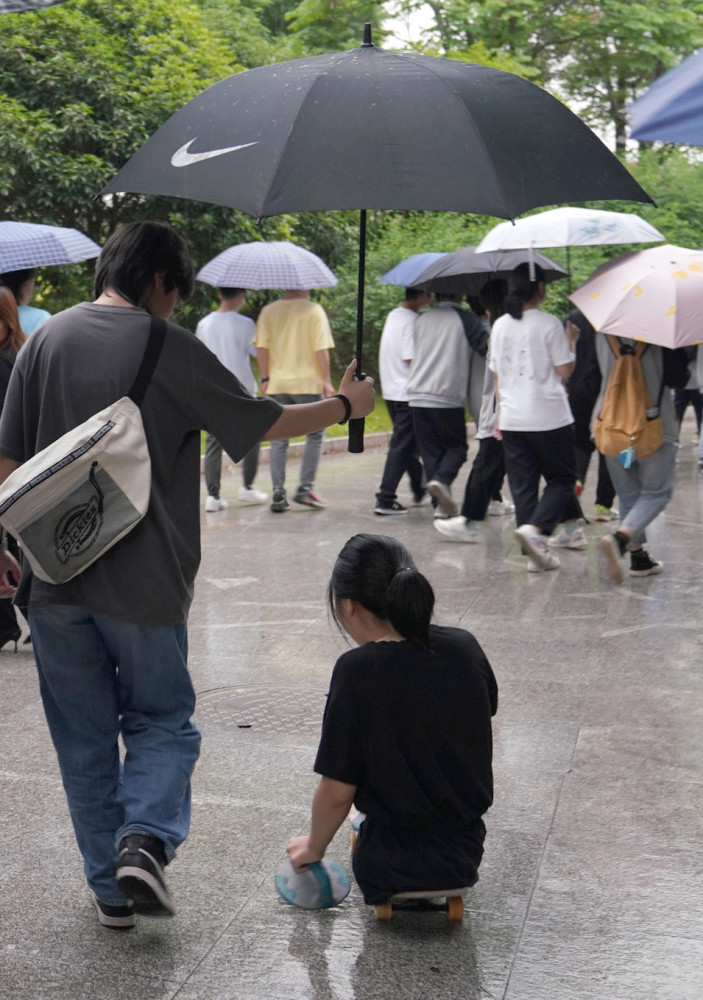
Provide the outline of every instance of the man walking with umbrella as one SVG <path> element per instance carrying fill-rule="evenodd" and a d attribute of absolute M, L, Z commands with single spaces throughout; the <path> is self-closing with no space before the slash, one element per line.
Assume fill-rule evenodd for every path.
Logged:
<path fill-rule="evenodd" d="M 310 403 L 335 395 L 330 380 L 330 365 L 329 350 L 334 344 L 328 319 L 322 306 L 309 300 L 310 290 L 288 289 L 282 298 L 264 307 L 259 314 L 256 332 L 256 343 L 262 393 L 284 405 Z M 294 502 L 312 508 L 324 508 L 327 504 L 313 489 L 324 437 L 324 428 L 307 435 L 298 488 L 293 498 Z M 290 509 L 285 488 L 286 461 L 289 439 L 271 441 L 269 462 L 273 490 L 271 510 L 280 513 Z"/>
<path fill-rule="evenodd" d="M 418 450 L 413 423 L 413 415 L 408 403 L 407 381 L 414 352 L 415 325 L 421 310 L 429 306 L 432 294 L 413 287 L 407 287 L 402 304 L 388 313 L 381 336 L 379 352 L 379 371 L 383 396 L 393 424 L 393 429 L 374 511 L 378 515 L 403 515 L 407 509 L 397 501 L 396 491 L 403 474 L 408 471 L 415 505 L 421 504 L 427 493 L 423 484 L 423 469 L 418 457 Z"/>

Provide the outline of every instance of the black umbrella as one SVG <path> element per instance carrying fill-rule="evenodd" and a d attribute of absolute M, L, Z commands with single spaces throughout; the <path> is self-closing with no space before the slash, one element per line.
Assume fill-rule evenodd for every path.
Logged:
<path fill-rule="evenodd" d="M 175 114 L 141 147 L 100 194 L 125 191 L 182 197 L 230 206 L 256 217 L 313 210 L 361 209 L 357 322 L 357 360 L 361 368 L 366 209 L 402 209 L 475 212 L 509 219 L 533 207 L 567 201 L 614 199 L 652 201 L 617 159 L 580 119 L 544 90 L 512 74 L 484 66 L 410 53 L 390 53 L 372 45 L 370 25 L 365 26 L 364 45 L 350 52 L 299 59 L 244 71 L 211 86 Z M 364 441 L 349 448 L 362 450 Z"/>
<path fill-rule="evenodd" d="M 567 276 L 568 272 L 544 254 L 528 250 L 496 251 L 477 254 L 474 245 L 444 255 L 424 270 L 413 283 L 414 286 L 431 292 L 477 295 L 487 281 L 496 278 L 506 279 L 516 267 L 523 263 L 529 263 L 531 254 L 533 262 L 543 268 L 547 283 Z"/>

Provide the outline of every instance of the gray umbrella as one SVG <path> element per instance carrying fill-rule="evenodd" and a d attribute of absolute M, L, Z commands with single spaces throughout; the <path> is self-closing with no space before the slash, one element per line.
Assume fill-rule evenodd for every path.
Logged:
<path fill-rule="evenodd" d="M 546 281 L 553 281 L 567 276 L 568 272 L 548 257 L 535 251 L 523 250 L 499 251 L 477 253 L 475 246 L 469 246 L 444 255 L 424 270 L 413 283 L 415 287 L 438 293 L 448 293 L 477 295 L 488 280 L 495 278 L 507 278 L 516 267 L 523 263 L 529 263 L 530 258 L 544 270 Z"/>

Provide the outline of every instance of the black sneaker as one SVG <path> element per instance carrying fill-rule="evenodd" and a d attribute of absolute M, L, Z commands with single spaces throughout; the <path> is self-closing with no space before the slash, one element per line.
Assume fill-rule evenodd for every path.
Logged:
<path fill-rule="evenodd" d="M 173 914 L 175 909 L 164 880 L 163 869 L 167 863 L 162 842 L 154 837 L 138 834 L 132 834 L 124 838 L 120 844 L 116 880 L 120 891 L 133 901 L 135 912 L 152 916 Z"/>
<path fill-rule="evenodd" d="M 405 507 L 395 500 L 391 502 L 379 500 L 376 504 L 374 511 L 375 514 L 384 516 L 403 515 L 407 513 L 407 508 Z"/>
<path fill-rule="evenodd" d="M 271 512 L 284 512 L 290 509 L 290 507 L 285 490 L 279 490 L 281 489 L 273 491 L 272 501 L 270 505 Z"/>
<path fill-rule="evenodd" d="M 652 559 L 644 549 L 641 549 L 630 553 L 630 566 L 629 575 L 632 577 L 642 577 L 659 574 L 663 568 L 663 564 Z"/>
<path fill-rule="evenodd" d="M 127 901 L 123 904 L 109 904 L 100 899 L 94 893 L 93 901 L 97 911 L 100 924 L 105 927 L 118 930 L 125 930 L 133 928 L 136 924 L 134 904 L 131 900 Z"/>

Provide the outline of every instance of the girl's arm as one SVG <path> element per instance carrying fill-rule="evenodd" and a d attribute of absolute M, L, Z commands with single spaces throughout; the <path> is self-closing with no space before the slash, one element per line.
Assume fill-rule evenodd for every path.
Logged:
<path fill-rule="evenodd" d="M 309 864 L 321 860 L 330 842 L 348 814 L 352 805 L 357 787 L 323 776 L 313 796 L 310 833 L 306 836 L 292 838 L 287 845 L 287 852 L 297 874 L 303 871 Z"/>

